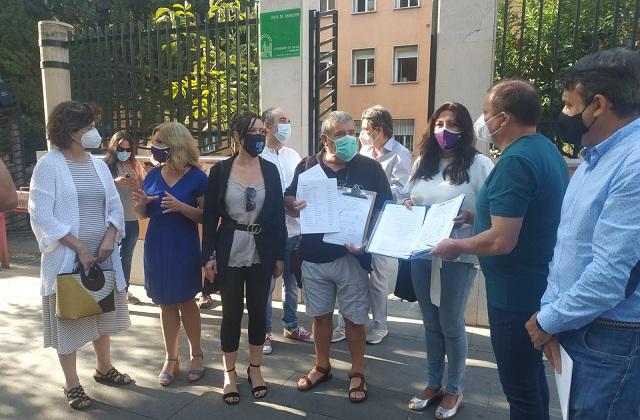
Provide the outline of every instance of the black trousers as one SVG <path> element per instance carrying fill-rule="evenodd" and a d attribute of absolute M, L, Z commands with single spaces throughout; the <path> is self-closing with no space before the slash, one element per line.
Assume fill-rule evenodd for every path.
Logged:
<path fill-rule="evenodd" d="M 223 311 L 221 327 L 221 347 L 223 352 L 234 352 L 238 350 L 241 330 L 241 323 L 243 315 L 245 291 L 246 295 L 247 310 L 249 315 L 248 332 L 250 345 L 263 345 L 266 332 L 266 310 L 271 279 L 265 275 L 260 264 L 255 264 L 250 267 L 228 267 L 220 288 Z"/>

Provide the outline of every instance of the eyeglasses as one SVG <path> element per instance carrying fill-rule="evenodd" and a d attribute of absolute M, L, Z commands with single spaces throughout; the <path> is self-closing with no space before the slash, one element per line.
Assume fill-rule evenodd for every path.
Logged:
<path fill-rule="evenodd" d="M 246 200 L 247 200 L 245 209 L 248 212 L 254 211 L 256 208 L 256 204 L 254 200 L 256 196 L 256 190 L 252 187 L 247 187 L 246 190 Z"/>
<path fill-rule="evenodd" d="M 133 149 L 129 148 L 118 147 L 117 150 L 117 152 L 131 152 L 131 150 Z"/>

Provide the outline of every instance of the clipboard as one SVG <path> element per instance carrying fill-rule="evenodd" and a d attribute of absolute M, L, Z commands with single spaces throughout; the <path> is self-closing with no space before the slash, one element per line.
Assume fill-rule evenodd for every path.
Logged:
<path fill-rule="evenodd" d="M 362 246 L 367 236 L 376 196 L 376 192 L 364 190 L 359 185 L 355 185 L 349 189 L 338 189 L 340 231 L 329 233 L 325 233 L 323 237 L 323 242 L 325 243 L 343 246 L 350 242 L 357 247 Z M 348 223 L 345 227 L 344 223 Z"/>

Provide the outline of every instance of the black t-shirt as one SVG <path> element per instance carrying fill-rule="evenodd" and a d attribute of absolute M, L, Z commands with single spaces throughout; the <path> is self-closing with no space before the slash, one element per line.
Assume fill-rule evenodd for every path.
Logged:
<path fill-rule="evenodd" d="M 319 154 L 305 158 L 297 165 L 293 180 L 285 192 L 285 196 L 296 196 L 299 174 L 312 167 L 319 164 L 329 178 L 336 178 L 339 187 L 351 187 L 356 184 L 365 190 L 377 192 L 374 204 L 374 213 L 381 210 L 385 201 L 392 199 L 392 193 L 386 175 L 378 162 L 372 159 L 359 154 L 346 164 L 345 168 L 335 172 L 324 164 L 322 158 L 324 151 Z M 345 246 L 323 243 L 324 234 L 303 234 L 300 246 L 302 260 L 316 263 L 325 263 L 333 261 L 349 253 Z M 371 271 L 371 255 L 365 254 L 356 257 L 365 270 Z"/>

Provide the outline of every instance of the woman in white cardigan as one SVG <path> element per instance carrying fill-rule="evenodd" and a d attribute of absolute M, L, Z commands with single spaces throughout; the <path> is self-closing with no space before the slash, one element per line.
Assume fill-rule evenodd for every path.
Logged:
<path fill-rule="evenodd" d="M 56 348 L 66 382 L 64 392 L 70 406 L 75 409 L 87 409 L 92 401 L 83 390 L 76 371 L 76 350 L 91 341 L 96 355 L 96 368 L 93 377 L 97 382 L 113 385 L 126 385 L 132 383 L 131 377 L 116 370 L 110 360 L 110 335 L 126 330 L 130 325 L 126 297 L 126 285 L 116 244 L 124 235 L 124 218 L 122 205 L 107 165 L 86 152 L 84 148 L 97 148 L 102 140 L 95 127 L 95 110 L 89 105 L 70 101 L 59 104 L 52 112 L 47 127 L 48 138 L 56 148 L 39 160 L 34 170 L 31 181 L 29 207 L 32 228 L 41 250 L 41 292 L 42 298 L 44 346 Z M 56 275 L 73 272 L 79 263 L 86 269 L 96 264 L 116 272 L 115 310 L 103 314 L 65 321 L 56 317 Z"/>

